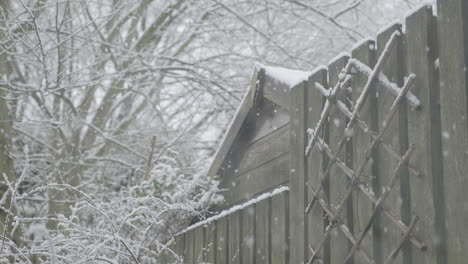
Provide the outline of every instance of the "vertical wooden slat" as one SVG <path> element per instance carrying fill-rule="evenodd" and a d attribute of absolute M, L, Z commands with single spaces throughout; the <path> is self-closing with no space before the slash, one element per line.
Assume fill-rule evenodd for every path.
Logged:
<path fill-rule="evenodd" d="M 291 89 L 290 104 L 290 160 L 291 164 L 290 169 L 290 239 L 291 246 L 290 257 L 290 263 L 302 263 L 306 261 L 307 221 L 307 216 L 305 213 L 305 206 L 307 202 L 307 160 L 305 156 L 305 146 L 307 141 L 306 124 L 308 112 L 307 109 L 307 82 L 302 82 Z"/>
<path fill-rule="evenodd" d="M 342 202 L 347 186 L 347 180 L 341 169 L 334 165 L 330 171 L 330 202 L 332 207 L 335 208 Z M 342 138 L 344 134 L 344 129 L 346 125 L 346 117 L 334 107 L 334 108 L 330 114 L 329 119 L 329 145 L 333 152 L 336 153 L 336 149 L 339 142 Z M 347 239 L 337 226 L 332 232 L 330 237 L 331 249 L 331 255 L 330 264 L 343 263 L 348 251 Z M 343 56 L 330 63 L 328 67 L 329 81 L 329 86 L 332 87 L 337 83 L 342 70 L 345 66 L 349 58 L 348 56 Z M 348 208 L 345 208 L 339 216 L 339 220 L 346 225 L 346 217 Z M 343 162 L 346 158 L 346 147 L 343 147 L 338 156 Z M 343 101 L 345 101 L 343 96 L 337 97 Z"/>
<path fill-rule="evenodd" d="M 354 198 L 354 208 L 355 212 L 354 217 L 354 232 L 357 236 L 363 231 L 368 220 L 371 216 L 373 205 L 367 196 L 360 191 L 353 192 Z M 353 130 L 353 167 L 358 169 L 365 160 L 367 151 L 371 145 L 372 139 L 370 135 L 361 129 L 355 126 Z M 374 132 L 378 130 L 376 87 L 373 85 L 365 102 L 360 113 L 360 119 L 366 123 L 369 129 Z M 369 40 L 354 48 L 352 52 L 352 57 L 372 68 L 375 66 L 375 50 L 376 44 L 374 40 Z M 378 186 L 375 181 L 378 179 L 377 174 L 378 166 L 377 151 L 374 150 L 371 154 L 371 161 L 368 161 L 360 180 L 370 188 L 375 190 Z M 355 102 L 360 95 L 367 81 L 367 76 L 360 74 L 356 74 L 353 79 L 352 84 L 353 101 Z M 378 228 L 378 221 L 369 232 L 362 242 L 361 247 L 372 259 L 373 253 L 373 229 Z M 364 261 L 356 257 L 356 263 L 363 263 Z M 379 240 L 374 243 L 380 244 Z"/>
<path fill-rule="evenodd" d="M 230 215 L 229 216 L 229 263 L 238 264 L 240 263 L 241 255 L 240 247 L 241 243 L 241 217 L 242 211 L 237 211 Z"/>
<path fill-rule="evenodd" d="M 194 263 L 194 235 L 193 230 L 192 230 L 185 232 L 185 262 L 183 263 L 192 264 Z"/>
<path fill-rule="evenodd" d="M 203 254 L 204 236 L 204 228 L 202 227 L 197 227 L 197 228 L 193 230 L 194 240 L 193 239 L 194 247 L 194 251 L 193 256 L 194 262 L 195 264 L 204 262 L 203 261 Z"/>
<path fill-rule="evenodd" d="M 206 263 L 210 263 L 212 264 L 216 263 L 216 222 L 212 222 L 204 226 L 204 232 L 205 234 L 204 239 L 204 243 L 203 258 Z"/>
<path fill-rule="evenodd" d="M 289 264 L 289 232 L 288 234 L 289 226 L 289 210 L 288 212 L 289 204 L 289 193 L 283 191 L 283 193 L 276 195 L 272 197 L 271 230 L 271 264 Z"/>
<path fill-rule="evenodd" d="M 435 219 L 444 219 L 445 215 L 443 207 L 443 195 L 441 139 L 438 73 L 435 68 L 435 61 L 438 56 L 436 18 L 432 15 L 432 6 L 424 6 L 407 18 L 406 23 L 407 69 L 408 74 L 413 73 L 417 76 L 411 91 L 420 99 L 422 106 L 421 110 L 408 112 L 408 127 L 409 143 L 417 145 L 410 164 L 422 172 L 420 177 L 410 176 L 411 196 L 411 209 L 420 219 L 414 233 L 426 243 L 429 249 L 426 253 L 413 248 L 413 258 L 406 261 L 406 263 L 437 263 L 435 259 L 439 259 L 438 263 L 447 263 L 444 257 L 445 229 L 444 223 Z"/>
<path fill-rule="evenodd" d="M 464 263 L 468 258 L 468 206 L 467 199 L 468 179 L 467 175 L 468 167 L 468 73 L 467 69 L 468 59 L 468 2 L 464 0 L 437 0 L 439 44 L 440 76 L 440 95 L 443 163 L 444 177 L 447 238 L 447 263 Z"/>
<path fill-rule="evenodd" d="M 183 263 L 185 258 L 185 234 L 180 234 L 182 235 L 178 235 L 175 239 L 175 252 L 178 256 L 178 262 L 176 263 Z"/>
<path fill-rule="evenodd" d="M 316 83 L 326 88 L 328 87 L 327 78 L 327 71 L 325 68 L 321 68 L 312 74 L 308 81 L 309 82 L 308 99 L 308 117 L 307 128 L 314 128 L 320 119 L 323 103 L 323 94 L 316 88 Z M 313 254 L 324 235 L 324 211 L 318 203 L 315 204 L 308 216 L 308 244 L 307 248 L 308 254 L 307 258 L 310 258 Z M 315 148 L 308 157 L 308 202 L 312 201 L 313 198 L 316 191 L 320 189 L 321 181 L 323 174 L 323 154 Z M 319 258 L 323 259 L 323 251 L 319 253 Z M 323 138 L 323 133 L 321 133 L 319 137 Z"/>
<path fill-rule="evenodd" d="M 270 256 L 269 254 L 271 229 L 270 228 L 271 223 L 270 220 L 270 199 L 266 199 L 261 201 L 256 204 L 256 236 L 255 234 L 256 240 L 256 264 L 270 263 Z"/>
<path fill-rule="evenodd" d="M 228 248 L 229 233 L 228 232 L 228 220 L 227 216 L 217 220 L 216 223 L 216 244 L 217 248 L 216 253 L 216 263 L 229 263 Z"/>
<path fill-rule="evenodd" d="M 398 153 L 403 154 L 408 147 L 407 138 L 406 104 L 400 104 L 398 112 L 389 124 L 383 123 L 395 99 L 395 95 L 385 88 L 379 87 L 377 93 L 379 110 L 378 108 L 379 132 L 385 125 L 389 125 L 383 137 L 383 141 Z M 401 29 L 401 24 L 394 24 L 378 35 L 377 40 L 377 57 L 381 55 L 387 43 L 391 37 L 396 31 L 400 31 L 400 36 L 397 36 L 396 41 L 384 66 L 381 72 L 386 75 L 390 81 L 401 87 L 403 85 L 404 71 L 404 62 L 403 45 Z M 394 214 L 401 217 L 403 222 L 409 224 L 409 189 L 408 174 L 406 170 L 402 170 L 399 178 L 400 184 L 396 183 L 385 202 L 387 208 Z M 394 224 L 386 218 L 381 218 L 382 227 L 379 233 L 379 229 L 374 229 L 374 241 L 382 240 L 382 254 L 380 255 L 377 248 L 374 252 L 374 258 L 377 263 L 381 262 L 380 258 L 386 259 L 398 244 L 401 234 Z M 378 149 L 379 164 L 378 179 L 379 183 L 374 191 L 375 195 L 379 198 L 382 193 L 381 189 L 388 186 L 399 161 L 392 157 L 389 152 L 380 145 Z M 401 253 L 393 263 L 402 263 Z"/>
<path fill-rule="evenodd" d="M 255 251 L 256 253 L 255 246 L 255 204 L 243 209 L 242 216 L 242 222 L 241 245 L 241 253 L 242 251 L 241 260 L 241 264 L 250 264 L 254 263 L 255 259 Z"/>

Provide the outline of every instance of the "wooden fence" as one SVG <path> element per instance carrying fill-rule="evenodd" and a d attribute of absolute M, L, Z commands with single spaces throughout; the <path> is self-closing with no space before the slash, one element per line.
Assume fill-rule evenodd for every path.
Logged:
<path fill-rule="evenodd" d="M 468 0 L 438 0 L 436 18 L 430 5 L 422 7 L 407 17 L 404 26 L 396 23 L 379 33 L 376 40 L 365 40 L 353 47 L 351 54 L 338 57 L 327 66 L 317 69 L 307 80 L 292 88 L 285 103 L 289 105 L 289 179 L 276 189 L 189 228 L 175 237 L 168 259 L 185 263 L 394 263 L 465 263 L 468 258 L 468 107 Z M 182 258 L 176 259 L 171 253 L 178 254 Z"/>

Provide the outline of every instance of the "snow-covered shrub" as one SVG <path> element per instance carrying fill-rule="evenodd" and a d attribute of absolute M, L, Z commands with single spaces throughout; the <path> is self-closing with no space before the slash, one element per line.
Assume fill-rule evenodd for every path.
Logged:
<path fill-rule="evenodd" d="M 185 227 L 194 216 L 206 214 L 210 206 L 222 200 L 217 187 L 217 181 L 205 175 L 207 159 L 200 159 L 185 167 L 178 167 L 180 161 L 170 155 L 165 155 L 153 168 L 149 179 L 117 191 L 89 194 L 69 185 L 59 184 L 50 184 L 34 188 L 20 194 L 15 186 L 10 186 L 11 193 L 16 193 L 13 203 L 18 212 L 12 219 L 18 227 L 23 229 L 22 238 L 23 242 L 19 247 L 5 237 L 0 254 L 0 262 L 39 263 L 158 263 L 158 259 L 161 255 L 170 256 L 174 253 L 166 246 L 171 242 L 172 235 Z M 30 213 L 38 208 L 30 208 L 31 200 L 47 199 L 47 193 L 51 190 L 64 193 L 68 197 L 78 198 L 71 208 L 72 214 L 68 217 L 61 215 L 40 215 L 41 210 Z M 51 221 L 55 221 L 57 229 L 46 228 Z"/>

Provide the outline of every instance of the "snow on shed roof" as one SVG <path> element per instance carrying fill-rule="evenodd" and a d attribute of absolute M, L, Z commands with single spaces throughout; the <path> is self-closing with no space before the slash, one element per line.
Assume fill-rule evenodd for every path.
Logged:
<path fill-rule="evenodd" d="M 257 68 L 258 67 L 265 70 L 265 74 L 276 80 L 277 80 L 287 85 L 291 88 L 295 86 L 303 81 L 306 81 L 312 74 L 312 72 L 292 69 L 281 67 L 272 66 L 268 66 L 261 64 L 257 64 Z"/>

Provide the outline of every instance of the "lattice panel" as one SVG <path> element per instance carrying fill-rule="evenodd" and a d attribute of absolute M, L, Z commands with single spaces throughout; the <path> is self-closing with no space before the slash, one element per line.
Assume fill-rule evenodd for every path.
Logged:
<path fill-rule="evenodd" d="M 398 40 L 401 36 L 401 32 L 397 29 L 391 35 L 373 68 L 369 67 L 357 59 L 349 59 L 339 75 L 335 85 L 327 89 L 318 82 L 314 85 L 326 99 L 320 119 L 313 128 L 309 129 L 309 141 L 306 150 L 306 157 L 313 151 L 321 152 L 328 157 L 328 164 L 324 167 L 320 185 L 311 187 L 313 195 L 306 209 L 306 213 L 310 212 L 314 206 L 319 206 L 324 212 L 329 224 L 325 229 L 318 245 L 311 249 L 312 253 L 308 263 L 315 263 L 320 260 L 319 256 L 333 232 L 337 231 L 345 237 L 351 245 L 343 262 L 350 263 L 356 253 L 368 263 L 375 263 L 368 253 L 361 249 L 361 244 L 379 217 L 386 219 L 381 223 L 388 223 L 392 226 L 392 230 L 398 229 L 401 233 L 399 241 L 393 245 L 393 249 L 383 256 L 384 263 L 391 263 L 395 260 L 403 245 L 407 241 L 417 248 L 423 249 L 425 245 L 411 234 L 418 220 L 416 216 L 412 217 L 410 223 L 406 224 L 388 208 L 387 200 L 399 183 L 403 171 L 408 170 L 417 175 L 417 170 L 408 166 L 409 159 L 415 149 L 414 145 L 409 146 L 403 154 L 392 147 L 392 142 L 386 142 L 385 136 L 391 126 L 398 121 L 398 115 L 400 108 L 409 106 L 412 110 L 417 110 L 420 106 L 419 100 L 409 91 L 417 77 L 413 74 L 409 74 L 400 87 L 386 78 L 382 71 L 397 46 Z M 383 116 L 379 130 L 371 129 L 369 122 L 360 118 L 365 102 L 376 87 L 387 89 L 387 93 L 393 94 L 394 100 Z M 382 190 L 374 191 L 365 174 L 366 169 L 372 161 L 373 154 L 378 147 L 396 161 L 391 176 L 386 182 L 382 182 Z M 343 218 L 343 213 L 346 209 L 346 204 L 355 192 L 368 199 L 373 206 L 372 210 L 360 233 L 353 234 L 352 228 L 349 228 Z M 364 159 L 354 168 L 343 154 L 343 150 L 352 137 L 356 128 L 371 137 L 370 144 L 365 151 Z M 323 186 L 331 177 L 344 177 L 348 183 L 339 200 L 328 199 Z M 367 80 L 354 101 L 350 99 L 349 88 L 351 84 L 359 76 L 365 76 Z M 332 126 L 334 130 L 341 129 L 341 137 L 335 142 L 336 138 L 330 139 L 330 144 L 321 136 L 327 125 Z M 346 120 L 346 125 L 338 125 L 336 120 Z"/>

